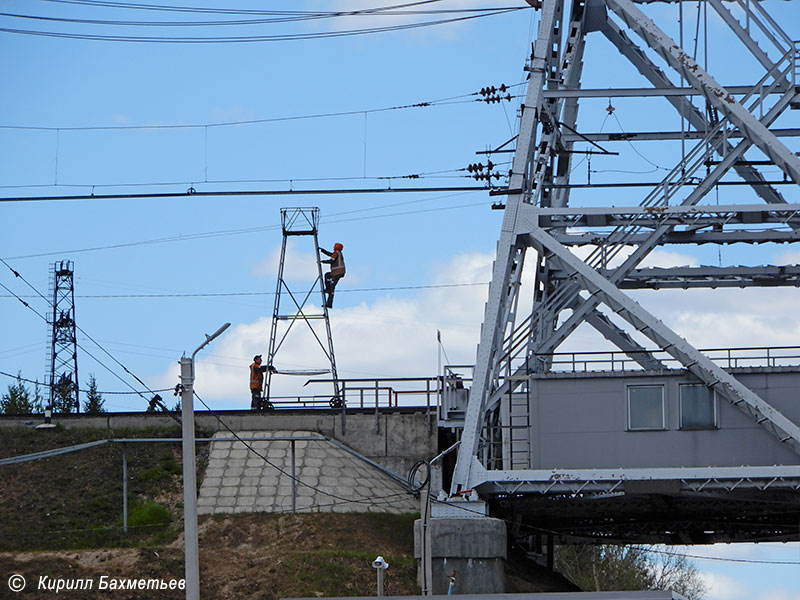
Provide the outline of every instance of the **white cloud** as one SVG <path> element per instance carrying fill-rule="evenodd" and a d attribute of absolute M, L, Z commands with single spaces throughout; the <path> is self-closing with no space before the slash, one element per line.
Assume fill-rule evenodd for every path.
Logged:
<path fill-rule="evenodd" d="M 697 266 L 698 262 L 694 256 L 660 249 L 654 249 L 642 260 L 639 266 L 644 268 L 649 267 L 666 267 L 689 266 Z M 636 247 L 625 245 L 609 259 L 607 268 L 615 268 L 621 265 L 634 251 Z M 590 256 L 596 261 L 598 246 L 586 245 L 588 246 L 580 246 L 570 249 L 574 254 L 583 260 L 587 260 Z"/>
<path fill-rule="evenodd" d="M 213 122 L 235 122 L 252 120 L 258 117 L 252 108 L 246 108 L 239 105 L 234 105 L 229 107 L 216 107 L 212 109 L 210 119 Z"/>
<path fill-rule="evenodd" d="M 665 290 L 632 293 L 633 297 L 652 313 L 697 347 L 710 348 L 794 345 L 800 334 L 800 323 L 793 317 L 796 305 L 797 291 L 793 289 L 769 289 L 763 288 L 727 289 Z"/>
<path fill-rule="evenodd" d="M 700 573 L 700 577 L 706 585 L 707 591 L 706 600 L 744 600 L 753 598 L 752 590 L 743 582 L 724 575 L 713 573 Z"/>
<path fill-rule="evenodd" d="M 800 251 L 796 250 L 789 250 L 780 253 L 775 257 L 774 263 L 779 265 L 784 264 L 800 264 Z"/>
<path fill-rule="evenodd" d="M 443 347 L 450 363 L 470 364 L 474 362 L 488 288 L 485 284 L 490 280 L 493 256 L 479 253 L 457 255 L 433 265 L 430 281 L 431 288 L 415 291 L 387 293 L 356 306 L 342 307 L 345 291 L 339 291 L 336 306 L 330 315 L 339 376 L 345 378 L 435 375 L 438 361 L 437 328 L 442 334 Z M 796 306 L 796 289 L 746 289 L 637 291 L 632 294 L 646 309 L 698 348 L 793 345 L 800 336 L 800 322 L 793 318 Z M 241 407 L 247 404 L 247 367 L 255 353 L 267 354 L 270 318 L 264 315 L 254 322 L 237 324 L 199 358 L 197 392 L 203 388 L 214 401 Z M 276 365 L 280 370 L 315 369 L 326 365 L 325 357 L 304 323 L 297 323 L 278 354 Z M 612 349 L 595 330 L 585 324 L 580 326 L 559 350 L 580 352 Z M 306 255 L 290 247 L 287 257 L 287 273 L 313 275 L 314 262 L 310 253 Z M 281 376 L 275 379 L 274 392 L 282 394 L 304 393 L 312 388 L 301 388 L 306 378 Z M 691 256 L 669 252 L 657 252 L 652 258 L 652 263 L 662 265 L 697 264 Z M 519 305 L 521 315 L 529 311 L 533 276 L 525 276 Z M 260 267 L 264 276 L 277 273 L 277 247 Z M 177 367 L 163 377 L 163 388 L 174 384 Z M 627 326 L 627 330 L 649 348 L 655 345 Z M 532 255 L 526 263 L 530 268 L 536 264 Z M 324 330 L 318 330 L 319 339 L 325 340 Z"/>
<path fill-rule="evenodd" d="M 287 241 L 284 263 L 283 277 L 285 281 L 307 282 L 316 280 L 319 275 L 316 259 L 313 252 L 313 243 L 309 249 L 308 244 L 303 244 L 296 238 L 289 237 Z M 276 279 L 280 262 L 281 246 L 277 244 L 264 259 L 257 263 L 253 269 L 253 274 Z M 348 280 L 352 279 L 348 274 Z"/>
<path fill-rule="evenodd" d="M 458 13 L 418 14 L 413 12 L 427 9 L 441 11 L 450 10 L 480 8 L 488 6 L 483 0 L 441 0 L 433 5 L 411 6 L 394 11 L 375 14 L 365 14 L 339 17 L 328 21 L 328 28 L 338 31 L 393 26 L 400 26 L 415 23 L 453 19 L 470 16 L 468 13 Z M 315 9 L 327 11 L 350 12 L 376 7 L 370 0 L 337 0 L 333 2 L 315 2 L 311 3 Z M 473 19 L 414 30 L 419 34 L 430 37 L 452 38 Z M 497 0 L 491 3 L 491 7 L 522 7 L 527 5 L 521 0 Z"/>
<path fill-rule="evenodd" d="M 756 589 L 746 574 L 734 577 L 712 572 L 700 572 L 699 576 L 707 587 L 706 600 L 800 600 L 800 591 L 794 591 L 786 587 L 779 587 L 784 582 L 776 582 L 766 585 L 760 579 Z M 787 583 L 792 580 L 789 576 Z"/>
<path fill-rule="evenodd" d="M 460 255 L 436 266 L 430 285 L 440 286 L 421 290 L 415 294 L 387 294 L 356 306 L 331 310 L 331 325 L 339 375 L 343 378 L 409 376 L 435 376 L 439 351 L 435 333 L 440 330 L 444 348 L 451 363 L 473 363 L 488 286 L 479 284 L 489 281 L 492 257 L 485 254 L 473 253 Z M 217 407 L 242 408 L 249 405 L 248 368 L 254 354 L 266 354 L 271 317 L 264 316 L 253 322 L 235 325 L 198 358 L 196 388 L 199 395 Z M 302 370 L 327 367 L 325 355 L 303 322 L 297 322 L 276 356 L 275 366 L 280 370 Z M 273 395 L 291 395 L 327 392 L 325 385 L 302 387 L 308 377 L 281 375 L 273 378 Z M 178 367 L 173 367 L 159 377 L 159 388 L 174 385 Z M 325 343 L 323 320 L 314 322 L 319 338 Z"/>
<path fill-rule="evenodd" d="M 755 596 L 756 600 L 800 600 L 800 592 L 796 591 L 791 591 L 787 589 L 769 589 Z"/>

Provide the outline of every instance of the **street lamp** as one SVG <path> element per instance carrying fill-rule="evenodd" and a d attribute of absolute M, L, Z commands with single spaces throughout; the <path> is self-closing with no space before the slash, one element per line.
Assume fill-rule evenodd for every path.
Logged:
<path fill-rule="evenodd" d="M 191 358 L 181 357 L 179 363 L 181 367 L 180 375 L 181 385 L 183 477 L 184 489 L 185 565 L 186 600 L 199 600 L 199 573 L 196 472 L 194 417 L 193 405 L 194 361 L 196 354 L 229 327 L 231 323 L 226 323 L 211 335 L 206 334 L 206 340 L 192 353 Z"/>

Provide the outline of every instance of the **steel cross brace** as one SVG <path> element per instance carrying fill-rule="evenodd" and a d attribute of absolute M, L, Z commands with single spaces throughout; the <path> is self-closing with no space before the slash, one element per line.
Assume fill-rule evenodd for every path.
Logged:
<path fill-rule="evenodd" d="M 746 137 L 788 175 L 794 181 L 800 185 L 800 159 L 783 144 L 753 115 L 744 107 L 720 84 L 708 73 L 704 70 L 630 0 L 603 0 L 607 6 L 619 16 L 625 24 L 645 41 L 649 47 L 659 54 L 695 88 L 703 92 L 706 99 L 728 117 L 731 122 L 744 133 Z"/>
<path fill-rule="evenodd" d="M 637 70 L 656 87 L 677 89 L 660 69 L 638 48 L 631 41 L 618 25 L 607 18 L 601 28 L 602 33 Z M 773 188 L 765 184 L 763 175 L 751 166 L 735 164 L 734 168 L 743 179 L 753 185 L 754 191 L 766 201 L 772 203 L 780 203 L 784 201 L 781 195 Z M 705 117 L 686 97 L 676 96 L 666 96 L 667 101 L 671 103 L 678 113 L 683 117 L 699 132 L 709 131 L 710 125 Z M 725 138 L 719 138 L 715 146 L 716 151 L 721 155 L 726 154 L 732 148 Z"/>
<path fill-rule="evenodd" d="M 713 187 L 752 144 L 746 137 L 723 159 L 687 197 L 680 206 L 685 208 L 696 205 Z M 663 224 L 658 226 L 615 271 L 610 280 L 615 283 L 621 282 L 667 234 L 674 230 L 672 225 Z M 535 352 L 547 354 L 557 347 L 586 317 L 596 304 L 596 299 L 589 298 L 579 307 L 574 309 L 573 313 Z M 762 118 L 765 123 L 770 124 L 778 117 L 785 108 L 785 104 L 779 103 L 772 107 L 768 113 Z M 631 233 L 622 242 L 630 244 Z M 673 208 L 664 206 L 663 210 L 669 211 Z M 765 205 L 764 211 L 772 210 Z M 658 207 L 649 210 L 662 210 Z M 617 238 L 611 242 L 619 243 Z"/>
<path fill-rule="evenodd" d="M 541 252 L 551 252 L 572 270 L 571 276 L 583 287 L 680 362 L 704 383 L 724 396 L 735 406 L 750 416 L 757 422 L 772 432 L 779 441 L 789 444 L 796 453 L 800 454 L 800 428 L 781 413 L 696 349 L 620 290 L 617 286 L 590 267 L 535 224 L 531 224 L 529 237 L 532 244 Z"/>

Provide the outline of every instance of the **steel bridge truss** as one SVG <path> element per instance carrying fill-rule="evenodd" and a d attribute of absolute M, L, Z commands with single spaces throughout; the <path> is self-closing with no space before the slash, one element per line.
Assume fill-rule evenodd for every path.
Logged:
<path fill-rule="evenodd" d="M 682 491 L 696 494 L 781 489 L 796 492 L 800 486 L 798 467 L 771 467 L 757 476 L 711 469 L 692 474 L 621 471 L 615 473 L 538 471 L 511 456 L 508 443 L 497 444 L 497 422 L 507 421 L 500 436 L 509 436 L 507 399 L 527 393 L 529 376 L 551 371 L 553 351 L 581 324 L 587 322 L 643 369 L 665 369 L 665 364 L 631 337 L 634 330 L 644 335 L 659 349 L 774 436 L 800 455 L 800 427 L 683 339 L 622 290 L 644 288 L 798 285 L 799 265 L 754 267 L 640 268 L 640 263 L 657 247 L 667 244 L 797 242 L 800 229 L 800 205 L 790 204 L 756 166 L 777 166 L 788 184 L 800 184 L 800 160 L 777 136 L 797 136 L 797 130 L 771 128 L 781 114 L 798 105 L 798 45 L 772 19 L 761 2 L 707 0 L 706 9 L 716 13 L 763 71 L 755 84 L 727 89 L 630 0 L 543 0 L 537 37 L 527 69 L 529 76 L 489 294 L 451 493 L 475 489 L 491 500 L 521 496 L 530 502 L 565 494 L 574 498 L 611 497 L 635 479 L 673 478 Z M 569 206 L 571 179 L 575 143 L 639 139 L 673 140 L 679 138 L 692 142 L 675 166 L 634 207 L 586 208 Z M 580 97 L 662 96 L 689 127 L 688 132 L 645 132 L 622 135 L 578 133 L 577 116 Z M 584 90 L 580 84 L 588 32 L 600 32 L 653 88 Z M 700 203 L 727 174 L 734 174 L 751 189 L 758 204 L 715 206 Z M 535 257 L 534 298 L 529 306 L 519 297 L 525 255 Z M 569 248 L 585 245 L 589 255 L 581 260 Z M 758 161 L 746 160 L 745 153 L 752 148 L 766 158 Z M 706 110 L 697 109 L 691 97 L 704 98 Z"/>

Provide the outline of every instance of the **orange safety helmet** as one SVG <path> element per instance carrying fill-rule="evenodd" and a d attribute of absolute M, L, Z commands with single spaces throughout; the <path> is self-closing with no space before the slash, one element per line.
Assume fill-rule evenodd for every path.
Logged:
<path fill-rule="evenodd" d="M 337 242 L 337 243 L 334 244 L 334 251 L 341 251 L 343 250 L 343 246 L 342 244 Z"/>

